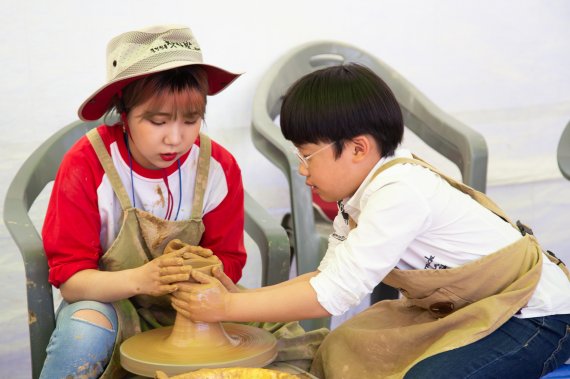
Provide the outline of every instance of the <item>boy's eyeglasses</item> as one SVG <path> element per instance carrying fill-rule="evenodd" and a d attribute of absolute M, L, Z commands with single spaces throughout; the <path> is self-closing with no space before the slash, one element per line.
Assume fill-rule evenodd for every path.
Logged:
<path fill-rule="evenodd" d="M 311 154 L 307 156 L 303 156 L 296 147 L 293 147 L 292 150 L 295 154 L 299 160 L 304 166 L 305 168 L 309 168 L 309 160 L 317 154 L 321 152 L 332 145 L 336 142 L 332 142 L 325 146 L 324 146 Z"/>

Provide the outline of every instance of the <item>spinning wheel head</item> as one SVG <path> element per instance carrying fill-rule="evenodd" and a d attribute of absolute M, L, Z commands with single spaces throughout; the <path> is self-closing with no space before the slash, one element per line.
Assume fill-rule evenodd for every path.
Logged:
<path fill-rule="evenodd" d="M 153 377 L 158 370 L 170 375 L 179 374 L 204 368 L 237 367 L 262 367 L 271 363 L 277 355 L 276 340 L 274 336 L 265 330 L 247 325 L 227 323 L 195 323 L 178 313 L 173 327 L 164 327 L 137 334 L 123 342 L 120 347 L 120 361 L 123 368 L 138 375 Z M 208 250 L 186 244 L 174 239 L 164 248 L 164 254 L 175 252 L 182 252 L 185 263 L 205 274 L 210 275 L 213 267 L 221 266 L 219 259 Z"/>

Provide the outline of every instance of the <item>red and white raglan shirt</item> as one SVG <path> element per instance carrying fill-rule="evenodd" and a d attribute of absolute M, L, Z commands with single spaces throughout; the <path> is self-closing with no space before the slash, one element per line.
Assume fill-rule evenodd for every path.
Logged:
<path fill-rule="evenodd" d="M 112 244 L 119 233 L 123 213 L 106 174 L 89 140 L 84 135 L 66 154 L 56 177 L 42 231 L 43 242 L 50 269 L 48 281 L 57 288 L 78 271 L 86 269 L 99 269 L 99 260 Z M 98 130 L 116 168 L 132 204 L 160 218 L 166 218 L 170 212 L 170 220 L 187 220 L 191 214 L 200 144 L 199 137 L 189 152 L 180 158 L 180 173 L 177 160 L 168 168 L 161 170 L 149 170 L 130 160 L 121 127 L 101 125 Z M 240 278 L 246 259 L 244 243 L 244 196 L 241 171 L 234 157 L 220 145 L 213 141 L 207 186 L 205 190 L 202 213 L 205 230 L 199 245 L 211 250 L 222 260 L 225 273 L 236 283 Z M 170 189 L 172 197 L 169 203 L 167 195 Z"/>

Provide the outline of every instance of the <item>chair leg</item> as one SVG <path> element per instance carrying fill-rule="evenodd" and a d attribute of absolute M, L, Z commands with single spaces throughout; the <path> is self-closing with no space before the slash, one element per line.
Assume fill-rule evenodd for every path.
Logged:
<path fill-rule="evenodd" d="M 283 216 L 281 223 L 281 225 L 285 230 L 289 239 L 290 243 L 290 261 L 291 265 L 293 262 L 293 258 L 295 251 L 295 246 L 294 242 L 295 240 L 293 234 L 294 233 L 293 228 L 293 221 L 291 213 L 288 213 Z"/>

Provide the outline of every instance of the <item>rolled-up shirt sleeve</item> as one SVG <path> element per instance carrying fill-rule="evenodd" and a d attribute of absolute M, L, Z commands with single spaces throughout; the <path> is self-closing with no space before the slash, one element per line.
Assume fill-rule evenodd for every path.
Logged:
<path fill-rule="evenodd" d="M 360 206 L 362 210 L 358 218 L 358 227 L 349 232 L 348 227 L 338 215 L 334 223 L 335 232 L 329 239 L 329 247 L 318 269 L 319 274 L 311 279 L 310 283 L 316 292 L 319 303 L 332 315 L 341 315 L 350 308 L 359 304 L 364 297 L 371 292 L 396 265 L 410 243 L 429 223 L 429 208 L 424 198 L 417 189 L 405 182 L 391 182 L 383 185 L 361 200 Z"/>

